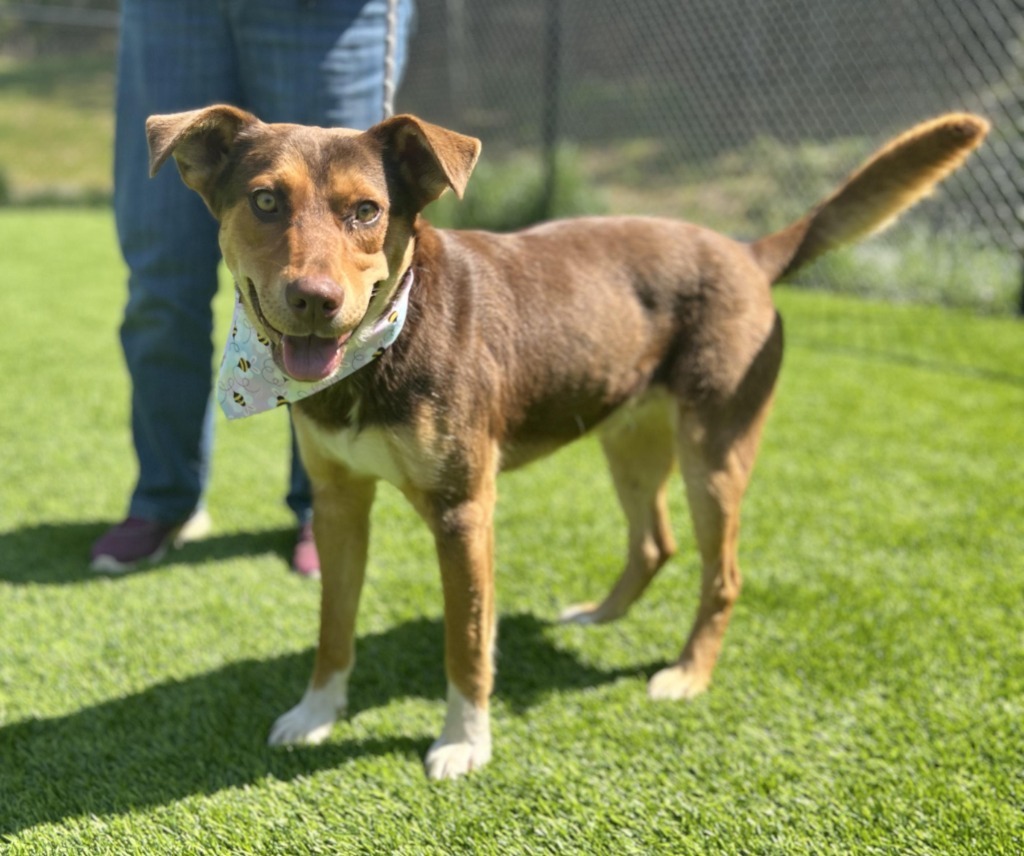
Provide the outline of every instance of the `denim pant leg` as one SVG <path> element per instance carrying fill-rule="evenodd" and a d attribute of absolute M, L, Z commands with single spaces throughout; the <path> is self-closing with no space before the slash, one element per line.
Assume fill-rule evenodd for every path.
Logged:
<path fill-rule="evenodd" d="M 364 129 L 383 119 L 384 78 L 388 0 L 240 0 L 235 0 L 233 17 L 244 106 L 267 122 L 283 122 Z M 399 81 L 405 65 L 407 42 L 413 25 L 414 13 L 413 0 L 399 0 L 395 49 L 395 84 Z"/>
<path fill-rule="evenodd" d="M 171 163 L 150 181 L 144 123 L 149 114 L 178 111 L 220 101 L 238 101 L 239 95 L 231 37 L 218 3 L 207 0 L 123 0 L 116 110 L 114 209 L 120 245 L 129 270 L 129 296 L 120 335 L 132 384 L 132 432 L 139 465 L 139 477 L 130 502 L 129 515 L 172 523 L 186 518 L 202 500 L 208 472 L 212 436 L 211 369 L 212 299 L 217 289 L 217 225 L 197 195 L 184 186 Z"/>
<path fill-rule="evenodd" d="M 211 301 L 216 289 L 216 225 L 197 196 L 167 167 L 152 181 L 148 180 L 144 123 L 146 116 L 228 101 L 251 110 L 265 120 L 366 128 L 381 117 L 387 0 L 156 0 L 123 0 L 115 152 L 115 213 L 122 250 L 129 269 L 129 299 L 121 335 L 132 384 L 132 425 L 140 473 L 128 513 L 151 519 L 175 521 L 187 516 L 201 500 L 208 473 L 212 439 L 211 378 Z M 302 521 L 311 507 L 309 481 L 294 454 L 288 503 Z M 401 0 L 396 45 L 396 81 L 402 70 L 413 13 L 412 0 Z"/>
<path fill-rule="evenodd" d="M 383 119 L 384 75 L 387 26 L 387 0 L 322 0 L 300 3 L 295 0 L 238 0 L 232 7 L 244 106 L 268 122 L 284 122 L 363 129 Z M 295 450 L 293 433 L 293 459 L 287 503 L 301 522 L 310 516 L 312 488 Z M 413 0 L 399 0 L 395 37 L 395 85 L 404 69 L 407 43 L 414 19 Z"/>

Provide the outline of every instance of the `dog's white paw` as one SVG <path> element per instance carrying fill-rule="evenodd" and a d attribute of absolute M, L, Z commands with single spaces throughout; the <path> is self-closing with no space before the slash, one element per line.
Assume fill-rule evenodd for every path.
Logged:
<path fill-rule="evenodd" d="M 467 699 L 453 686 L 449 683 L 448 704 L 444 729 L 438 740 L 432 745 L 425 758 L 425 767 L 428 778 L 436 780 L 457 778 L 483 766 L 491 760 L 491 740 L 488 709 L 477 706 Z"/>
<path fill-rule="evenodd" d="M 472 744 L 468 742 L 445 743 L 442 738 L 434 743 L 425 758 L 425 766 L 428 777 L 434 780 L 455 779 L 483 766 L 491 760 L 491 746 L 489 741 L 482 745 Z"/>
<path fill-rule="evenodd" d="M 564 609 L 560 614 L 558 619 L 560 623 L 573 623 L 586 625 L 598 623 L 598 605 L 591 602 L 575 604 Z"/>
<path fill-rule="evenodd" d="M 648 694 L 651 699 L 660 700 L 686 700 L 694 698 L 704 692 L 710 684 L 710 677 L 699 674 L 691 668 L 677 664 L 661 670 L 652 677 L 648 684 Z"/>
<path fill-rule="evenodd" d="M 322 743 L 330 734 L 333 724 L 344 712 L 347 706 L 347 686 L 348 674 L 340 672 L 332 676 L 324 686 L 319 688 L 308 687 L 300 703 L 275 720 L 268 739 L 269 745 L 312 744 Z"/>
<path fill-rule="evenodd" d="M 559 617 L 559 623 L 572 623 L 584 625 L 592 625 L 606 623 L 620 618 L 625 614 L 625 610 L 609 607 L 606 603 L 598 604 L 587 602 L 573 605 L 563 610 Z"/>

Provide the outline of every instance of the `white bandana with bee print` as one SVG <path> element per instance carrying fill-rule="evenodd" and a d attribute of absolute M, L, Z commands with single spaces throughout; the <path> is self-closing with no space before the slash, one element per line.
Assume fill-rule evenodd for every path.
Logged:
<path fill-rule="evenodd" d="M 323 379 L 311 382 L 297 381 L 284 374 L 274 361 L 270 343 L 255 330 L 249 321 L 237 292 L 231 332 L 226 344 L 218 375 L 216 390 L 218 401 L 227 418 L 231 420 L 248 416 L 301 400 L 332 385 L 378 358 L 397 338 L 405 322 L 413 277 L 411 268 L 404 276 L 395 294 L 381 315 L 372 319 L 365 319 L 355 330 L 345 346 L 341 364 L 335 372 Z"/>

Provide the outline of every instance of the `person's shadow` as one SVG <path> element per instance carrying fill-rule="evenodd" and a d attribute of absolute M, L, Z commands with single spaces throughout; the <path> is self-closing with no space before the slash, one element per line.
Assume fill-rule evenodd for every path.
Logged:
<path fill-rule="evenodd" d="M 257 782 L 269 775 L 287 781 L 367 755 L 401 754 L 417 764 L 436 735 L 412 730 L 402 737 L 346 738 L 346 724 L 340 721 L 330 742 L 317 747 L 269 748 L 265 740 L 275 718 L 299 699 L 313 664 L 311 651 L 267 660 L 243 660 L 204 675 L 157 684 L 136 694 L 98 704 L 65 716 L 25 720 L 0 728 L 0 840 L 23 829 L 80 815 L 110 815 Z M 439 727 L 444 713 L 443 628 L 440 620 L 422 618 L 358 638 L 359 664 L 352 677 L 350 717 L 406 697 L 437 699 Z M 548 639 L 547 623 L 527 613 L 500 617 L 501 651 L 496 694 L 515 713 L 526 710 L 551 691 L 588 687 L 652 672 L 661 664 L 640 664 L 626 669 L 606 670 L 587 665 Z M 81 558 L 81 548 L 103 529 L 101 523 L 48 527 L 38 557 L 65 556 L 22 572 L 0 564 L 0 578 L 15 582 L 79 583 L 92 577 Z M 248 535 L 207 542 L 202 554 L 273 549 L 287 535 L 270 532 L 255 546 Z M 31 534 L 0 534 L 0 556 L 10 555 L 11 546 L 25 547 L 43 537 L 37 527 Z"/>
<path fill-rule="evenodd" d="M 19 585 L 56 585 L 94 582 L 98 576 L 88 568 L 90 546 L 110 526 L 108 522 L 44 523 L 0 533 L 0 580 Z M 214 561 L 239 556 L 278 553 L 285 562 L 294 544 L 295 534 L 294 527 L 219 535 L 186 545 L 171 555 L 175 560 L 186 562 Z M 161 566 L 144 564 L 136 573 L 145 573 Z"/>

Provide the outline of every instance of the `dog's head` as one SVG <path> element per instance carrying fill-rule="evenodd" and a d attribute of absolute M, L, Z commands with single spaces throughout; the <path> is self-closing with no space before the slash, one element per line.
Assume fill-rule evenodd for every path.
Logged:
<path fill-rule="evenodd" d="M 220 104 L 196 111 L 150 117 L 146 124 L 152 175 L 173 155 L 184 183 L 199 193 L 220 224 L 220 246 L 250 321 L 271 343 L 277 363 L 287 375 L 302 381 L 320 380 L 338 369 L 348 337 L 379 301 L 382 308 L 411 260 L 413 224 L 419 211 L 450 187 L 460 198 L 481 150 L 479 141 L 406 115 L 393 117 L 363 132 L 261 122 L 252 114 Z"/>

